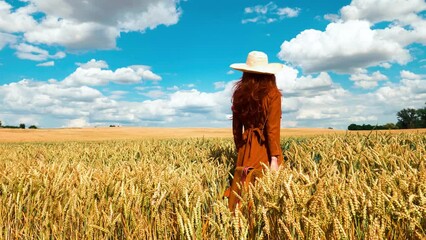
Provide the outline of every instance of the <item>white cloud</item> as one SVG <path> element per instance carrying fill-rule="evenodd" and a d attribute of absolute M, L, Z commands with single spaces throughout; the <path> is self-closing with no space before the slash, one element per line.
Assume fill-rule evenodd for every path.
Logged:
<path fill-rule="evenodd" d="M 147 126 L 206 126 L 231 127 L 228 117 L 230 113 L 231 97 L 235 81 L 226 82 L 223 89 L 212 92 L 203 92 L 196 89 L 186 90 L 179 90 L 177 86 L 166 89 L 173 92 L 163 92 L 156 86 L 137 87 L 142 94 L 152 94 L 153 100 L 138 101 L 130 102 L 121 100 L 120 96 L 127 93 L 123 91 L 113 91 L 107 96 L 98 90 L 87 86 L 76 86 L 63 84 L 63 81 L 51 80 L 44 82 L 29 80 L 23 80 L 19 82 L 7 84 L 0 86 L 0 111 L 3 122 L 13 122 L 25 116 L 30 116 L 39 123 L 41 127 L 56 127 L 67 126 L 80 127 L 113 124 Z M 426 95 L 426 86 L 424 76 L 407 71 L 401 71 L 401 83 L 395 83 L 387 82 L 376 90 L 366 94 L 361 93 L 355 94 L 347 91 L 333 81 L 330 75 L 324 72 L 316 75 L 300 76 L 297 69 L 285 66 L 283 71 L 277 75 L 277 84 L 282 89 L 283 97 L 282 106 L 283 114 L 282 127 L 322 127 L 345 128 L 351 123 L 383 124 L 389 122 L 396 122 L 396 112 L 407 107 L 417 108 L 423 106 Z M 92 61 L 79 67 L 91 65 L 99 68 L 108 65 L 99 61 Z M 380 78 L 380 74 L 369 74 L 365 73 L 366 77 L 376 80 Z"/>
<path fill-rule="evenodd" d="M 277 84 L 282 90 L 283 95 L 282 108 L 283 113 L 282 126 L 287 127 L 329 127 L 345 129 L 350 123 L 365 124 L 384 124 L 390 122 L 396 123 L 396 113 L 403 108 L 411 107 L 415 108 L 422 107 L 426 98 L 426 86 L 424 77 L 420 75 L 408 72 L 401 72 L 402 81 L 399 83 L 386 83 L 381 87 L 369 93 L 352 93 L 335 84 L 329 75 L 325 73 L 318 74 L 317 76 L 298 76 L 299 72 L 295 69 L 284 65 L 284 70 L 277 75 Z M 357 75 L 359 79 L 363 79 L 361 74 L 363 73 L 367 83 L 371 82 L 384 81 L 386 77 L 380 72 L 369 74 L 364 70 Z"/>
<path fill-rule="evenodd" d="M 284 17 L 290 18 L 297 17 L 299 15 L 300 9 L 298 8 L 292 8 L 286 7 L 284 8 L 278 8 L 277 13 L 279 16 Z"/>
<path fill-rule="evenodd" d="M 418 80 L 423 78 L 423 76 L 421 75 L 416 74 L 412 72 L 406 70 L 402 70 L 400 73 L 401 78 L 403 79 Z"/>
<path fill-rule="evenodd" d="M 169 26 L 177 23 L 181 14 L 181 10 L 178 5 L 180 1 L 172 0 L 146 0 L 142 1 L 126 0 L 121 1 L 109 0 L 77 1 L 71 0 L 25 0 L 27 5 L 13 9 L 11 5 L 3 1 L 0 1 L 0 31 L 4 31 L 18 35 L 23 32 L 23 40 L 32 44 L 38 44 L 57 45 L 65 47 L 72 50 L 107 49 L 112 49 L 116 48 L 116 40 L 122 32 L 136 31 L 143 32 L 148 29 L 153 29 L 160 25 L 164 25 Z M 42 17 L 34 18 L 35 13 L 42 14 Z"/>
<path fill-rule="evenodd" d="M 378 86 L 378 82 L 388 80 L 388 77 L 384 75 L 379 71 L 374 72 L 370 75 L 369 76 L 367 72 L 368 71 L 364 70 L 350 76 L 350 80 L 354 81 L 355 86 L 362 88 L 367 89 L 373 88 Z"/>
<path fill-rule="evenodd" d="M 390 26 L 384 29 L 380 29 L 376 30 L 378 37 L 387 39 L 391 39 L 396 42 L 405 47 L 415 42 L 420 43 L 426 45 L 426 21 L 416 16 L 416 20 L 412 22 L 410 26 L 396 25 Z"/>
<path fill-rule="evenodd" d="M 281 59 L 300 67 L 307 72 L 333 71 L 343 73 L 355 73 L 359 68 L 363 69 L 373 66 L 380 66 L 388 68 L 394 63 L 403 65 L 414 59 L 407 48 L 410 44 L 417 43 L 426 45 L 426 22 L 421 12 L 426 9 L 426 2 L 422 0 L 354 0 L 348 5 L 343 7 L 340 11 L 340 15 L 328 14 L 323 17 L 331 22 L 324 31 L 309 29 L 305 30 L 289 41 L 284 41 L 278 54 Z"/>
<path fill-rule="evenodd" d="M 311 75 L 298 77 L 299 71 L 293 68 L 284 65 L 283 70 L 276 75 L 277 83 L 278 88 L 282 91 L 284 96 L 292 97 L 297 96 L 302 96 L 306 97 L 318 95 L 320 93 L 324 91 L 328 91 L 333 88 L 333 84 L 330 76 L 326 72 L 322 72 L 315 77 Z"/>
<path fill-rule="evenodd" d="M 324 19 L 329 21 L 332 22 L 336 22 L 340 20 L 340 16 L 336 14 L 326 14 L 325 16 L 324 14 Z"/>
<path fill-rule="evenodd" d="M 85 1 L 63 0 L 59 1 L 55 0 L 29 0 L 41 11 L 49 15 L 56 16 L 67 19 L 72 19 L 78 22 L 95 22 L 104 25 L 114 26 L 124 31 L 143 31 L 148 28 L 152 29 L 162 24 L 167 25 L 176 24 L 181 13 L 180 9 L 177 5 L 179 1 L 171 0 L 146 0 L 142 1 L 124 0 L 120 1 L 110 0 L 99 0 Z"/>
<path fill-rule="evenodd" d="M 114 71 L 107 69 L 108 65 L 105 61 L 92 59 L 88 62 L 83 64 L 79 63 L 79 67 L 69 76 L 64 79 L 63 84 L 71 86 L 80 86 L 85 85 L 92 86 L 105 85 L 111 82 L 119 83 L 123 84 L 136 83 L 140 82 L 144 80 L 151 80 L 156 81 L 161 80 L 161 77 L 151 71 L 149 66 L 141 65 L 136 65 L 127 67 L 119 68 Z"/>
<path fill-rule="evenodd" d="M 178 86 L 174 85 L 173 87 L 168 87 L 167 90 L 172 91 L 176 91 L 180 89 Z"/>
<path fill-rule="evenodd" d="M 167 26 L 175 24 L 178 22 L 181 12 L 181 10 L 175 6 L 177 1 L 171 0 L 163 0 L 161 1 L 151 0 L 147 8 L 142 14 L 138 11 L 133 10 L 130 14 L 129 11 L 126 16 L 118 20 L 118 24 L 119 28 L 125 31 L 143 31 L 146 29 L 153 29 L 162 24 Z M 149 1 L 145 1 L 143 2 L 139 2 L 143 4 Z M 120 3 L 121 6 L 124 3 Z"/>
<path fill-rule="evenodd" d="M 32 29 L 25 32 L 24 36 L 27 41 L 38 44 L 56 45 L 60 45 L 70 49 L 80 49 L 84 50 L 93 49 L 113 49 L 116 45 L 116 39 L 119 35 L 119 30 L 113 26 L 107 26 L 94 22 L 77 22 L 74 20 L 70 20 L 51 16 L 47 16 L 42 22 Z"/>
<path fill-rule="evenodd" d="M 98 60 L 92 59 L 86 63 L 76 63 L 77 66 L 82 69 L 88 69 L 95 68 L 104 69 L 109 67 L 107 63 L 103 60 Z"/>
<path fill-rule="evenodd" d="M 226 73 L 229 75 L 234 74 L 236 72 L 232 70 L 230 70 Z"/>
<path fill-rule="evenodd" d="M 379 64 L 379 66 L 384 68 L 387 69 L 391 68 L 392 65 L 386 62 Z"/>
<path fill-rule="evenodd" d="M 172 107 L 182 110 L 186 110 L 190 111 L 194 108 L 194 111 L 203 110 L 207 110 L 212 108 L 216 106 L 215 102 L 216 102 L 214 98 L 211 98 L 212 94 L 208 93 L 201 92 L 195 89 L 190 90 L 181 90 L 171 94 L 170 98 Z"/>
<path fill-rule="evenodd" d="M 87 121 L 87 119 L 83 118 L 76 118 L 78 119 L 73 119 L 68 121 L 67 125 L 66 125 L 62 127 L 71 128 L 80 128 L 89 127 L 90 125 Z"/>
<path fill-rule="evenodd" d="M 395 20 L 406 19 L 411 16 L 426 9 L 426 2 L 423 0 L 352 0 L 350 5 L 343 7 L 340 11 L 343 19 L 347 20 L 354 19 L 362 19 L 367 20 L 373 23 L 384 21 L 391 21 Z"/>
<path fill-rule="evenodd" d="M 13 35 L 5 33 L 0 32 L 0 50 L 3 49 L 6 45 L 15 43 L 16 41 L 16 37 Z"/>
<path fill-rule="evenodd" d="M 259 17 L 256 17 L 252 18 L 247 18 L 242 20 L 243 25 L 244 24 L 249 23 L 253 23 L 260 22 L 261 18 Z"/>
<path fill-rule="evenodd" d="M 378 86 L 378 83 L 374 81 L 356 81 L 354 84 L 354 86 L 365 89 L 370 89 L 374 88 Z"/>
<path fill-rule="evenodd" d="M 85 86 L 75 87 L 62 86 L 56 83 L 52 84 L 43 82 L 37 82 L 30 80 L 21 80 L 21 81 L 4 85 L 0 87 L 0 95 L 3 95 L 2 104 L 3 110 L 7 112 L 11 111 L 18 112 L 41 114 L 48 113 L 54 113 L 61 116 L 71 116 L 80 112 L 79 107 L 84 105 L 91 101 L 94 98 L 102 97 L 102 95 L 99 91 Z"/>
<path fill-rule="evenodd" d="M 46 62 L 38 64 L 35 66 L 46 67 L 50 67 L 55 65 L 55 62 L 53 61 L 48 61 L 50 62 Z"/>
<path fill-rule="evenodd" d="M 391 83 L 379 89 L 374 93 L 378 100 L 382 103 L 388 104 L 400 109 L 409 107 L 416 108 L 421 106 L 425 103 L 426 95 L 426 80 L 423 76 L 407 71 L 401 71 L 401 79 L 400 83 Z"/>
<path fill-rule="evenodd" d="M 135 65 L 128 67 L 132 69 L 138 74 L 141 75 L 143 80 L 147 80 L 158 81 L 162 79 L 162 77 L 154 73 L 150 70 L 151 68 L 150 66 L 140 65 Z"/>
<path fill-rule="evenodd" d="M 117 90 L 115 91 L 111 91 L 111 95 L 109 97 L 112 99 L 119 99 L 121 98 L 129 92 L 125 91 Z"/>
<path fill-rule="evenodd" d="M 157 99 L 162 97 L 166 95 L 166 93 L 164 91 L 160 90 L 150 90 L 150 91 L 143 93 L 143 95 L 153 99 Z"/>
<path fill-rule="evenodd" d="M 96 89 L 86 86 L 74 86 L 63 84 L 63 81 L 52 80 L 45 82 L 41 82 L 29 80 L 23 80 L 16 83 L 7 84 L 0 86 L 0 95 L 4 97 L 0 99 L 0 113 L 11 113 L 5 120 L 2 114 L 3 121 L 15 120 L 22 116 L 32 115 L 37 116 L 42 127 L 79 127 L 114 124 L 130 125 L 169 126 L 220 126 L 231 124 L 226 116 L 230 114 L 230 96 L 233 82 L 227 84 L 223 90 L 212 93 L 201 92 L 195 89 L 184 91 L 180 90 L 170 93 L 162 93 L 154 89 L 147 92 L 154 98 L 161 97 L 161 99 L 132 102 L 116 100 L 126 92 L 120 91 L 114 91 L 110 96 L 106 96 Z M 90 64 L 96 65 L 94 61 Z"/>
<path fill-rule="evenodd" d="M 11 32 L 9 33 L 16 32 L 24 32 L 32 28 L 37 24 L 31 15 L 33 13 L 36 11 L 35 7 L 31 4 L 24 7 L 18 8 L 16 11 L 12 12 L 12 6 L 4 1 L 0 1 L 0 31 Z"/>
<path fill-rule="evenodd" d="M 263 5 L 257 5 L 253 7 L 247 7 L 244 9 L 244 13 L 248 14 L 252 13 L 263 14 L 263 15 L 267 13 L 273 8 L 276 8 L 276 5 L 272 2 L 267 3 L 269 4 Z"/>
<path fill-rule="evenodd" d="M 244 13 L 247 17 L 242 20 L 242 24 L 251 23 L 272 23 L 285 18 L 293 18 L 298 16 L 300 12 L 300 8 L 291 8 L 287 7 L 279 8 L 274 2 L 270 2 L 265 5 L 258 5 L 251 7 L 247 7 L 244 9 Z"/>
<path fill-rule="evenodd" d="M 363 68 L 378 65 L 384 62 L 396 62 L 400 64 L 404 64 L 411 60 L 409 52 L 392 39 L 388 39 L 378 38 L 376 31 L 371 29 L 369 23 L 365 21 L 353 20 L 345 22 L 330 23 L 324 32 L 311 29 L 303 31 L 293 39 L 289 41 L 285 41 L 281 46 L 281 50 L 278 55 L 283 60 L 290 62 L 299 66 L 308 72 L 332 71 L 341 72 L 354 72 L 359 68 Z"/>
<path fill-rule="evenodd" d="M 226 84 L 224 81 L 220 81 L 218 82 L 214 82 L 214 88 L 217 89 L 221 89 L 225 88 Z"/>
<path fill-rule="evenodd" d="M 23 43 L 20 44 L 12 47 L 17 50 L 16 55 L 18 58 L 36 61 L 44 61 L 48 59 L 60 59 L 65 57 L 66 55 L 65 53 L 60 51 L 54 54 L 55 55 L 50 55 L 48 51 L 35 46 Z"/>

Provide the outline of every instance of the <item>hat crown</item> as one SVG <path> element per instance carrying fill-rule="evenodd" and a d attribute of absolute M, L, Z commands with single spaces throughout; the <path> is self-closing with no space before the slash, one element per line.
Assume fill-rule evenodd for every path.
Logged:
<path fill-rule="evenodd" d="M 265 53 L 258 51 L 253 51 L 248 54 L 248 56 L 246 62 L 247 65 L 253 67 L 257 66 L 261 66 L 268 65 L 268 57 Z"/>
<path fill-rule="evenodd" d="M 244 72 L 247 72 L 263 74 L 275 74 L 282 70 L 283 66 L 281 63 L 268 63 L 268 57 L 264 52 L 256 51 L 252 51 L 248 54 L 247 58 L 246 63 L 235 63 L 230 65 L 231 68 Z"/>

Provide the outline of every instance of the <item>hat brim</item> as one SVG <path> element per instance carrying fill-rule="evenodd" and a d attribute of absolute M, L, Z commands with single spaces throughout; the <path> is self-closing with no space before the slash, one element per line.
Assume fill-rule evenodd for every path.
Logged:
<path fill-rule="evenodd" d="M 230 67 L 236 70 L 238 70 L 244 72 L 256 73 L 271 74 L 275 74 L 282 70 L 283 66 L 281 63 L 270 63 L 266 65 L 253 67 L 251 66 L 249 66 L 245 63 L 234 63 L 236 64 L 231 64 Z"/>

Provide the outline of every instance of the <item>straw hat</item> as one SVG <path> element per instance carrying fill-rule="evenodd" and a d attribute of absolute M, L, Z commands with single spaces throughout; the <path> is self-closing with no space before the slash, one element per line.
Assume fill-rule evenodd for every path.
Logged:
<path fill-rule="evenodd" d="M 279 72 L 283 67 L 283 65 L 279 63 L 268 63 L 268 56 L 263 52 L 257 51 L 253 51 L 248 54 L 248 55 L 246 63 L 235 63 L 230 65 L 230 67 L 236 70 L 242 71 L 245 72 L 260 73 L 267 74 L 275 74 Z"/>

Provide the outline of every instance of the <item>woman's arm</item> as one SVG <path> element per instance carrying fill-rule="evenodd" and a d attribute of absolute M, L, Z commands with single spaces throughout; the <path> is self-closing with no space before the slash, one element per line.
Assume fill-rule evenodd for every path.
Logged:
<path fill-rule="evenodd" d="M 271 166 L 276 163 L 276 166 L 278 166 L 278 162 L 277 158 L 282 155 L 280 144 L 280 136 L 281 116 L 282 112 L 281 111 L 281 94 L 274 94 L 271 100 L 268 111 L 268 119 L 266 124 L 267 136 L 269 151 L 272 157 L 271 162 Z"/>

